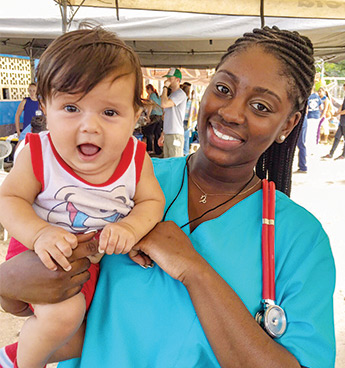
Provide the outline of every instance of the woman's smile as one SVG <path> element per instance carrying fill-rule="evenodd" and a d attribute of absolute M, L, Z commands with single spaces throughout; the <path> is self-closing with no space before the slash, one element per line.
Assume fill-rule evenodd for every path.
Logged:
<path fill-rule="evenodd" d="M 217 147 L 222 150 L 226 150 L 226 151 L 238 148 L 238 147 L 244 143 L 244 140 L 236 133 L 230 128 L 219 123 L 214 123 L 210 122 L 207 129 L 207 136 L 209 141 L 212 146 Z"/>

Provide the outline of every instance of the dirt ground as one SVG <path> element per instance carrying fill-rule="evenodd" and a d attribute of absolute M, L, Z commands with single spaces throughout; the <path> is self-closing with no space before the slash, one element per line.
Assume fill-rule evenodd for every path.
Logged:
<path fill-rule="evenodd" d="M 345 367 L 345 243 L 343 235 L 345 208 L 345 160 L 333 161 L 335 160 L 323 160 L 319 158 L 329 152 L 330 145 L 321 145 L 317 147 L 317 152 L 308 159 L 308 174 L 294 174 L 291 198 L 306 208 L 316 216 L 321 222 L 329 235 L 337 269 L 337 277 L 336 290 L 334 296 L 335 330 L 336 328 L 337 351 L 336 368 L 341 368 Z M 0 347 L 17 340 L 19 332 L 25 318 L 17 318 L 5 313 L 0 308 Z M 0 240 L 0 264 L 4 259 L 8 243 Z M 49 365 L 49 368 L 57 367 L 55 365 Z M 295 163 L 294 170 L 298 169 Z M 336 153 L 340 154 L 340 150 Z"/>

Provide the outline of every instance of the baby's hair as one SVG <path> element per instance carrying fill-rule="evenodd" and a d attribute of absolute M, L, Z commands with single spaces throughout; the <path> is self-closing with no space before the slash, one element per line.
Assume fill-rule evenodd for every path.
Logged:
<path fill-rule="evenodd" d="M 134 73 L 135 77 L 134 108 L 138 109 L 143 106 L 141 98 L 142 90 L 142 74 L 140 62 L 136 53 L 113 33 L 105 30 L 99 26 L 92 29 L 82 29 L 66 33 L 54 40 L 42 55 L 37 68 L 37 74 L 38 94 L 43 104 L 59 92 L 74 94 L 80 93 L 84 96 L 106 77 L 114 73 L 114 79 L 119 76 L 126 75 Z"/>
<path fill-rule="evenodd" d="M 290 196 L 291 188 L 291 176 L 294 153 L 298 138 L 304 118 L 308 97 L 309 97 L 314 83 L 315 71 L 313 52 L 313 46 L 310 40 L 296 32 L 292 32 L 274 27 L 273 28 L 265 27 L 262 29 L 254 29 L 252 33 L 246 33 L 227 49 L 216 69 L 220 67 L 229 56 L 233 54 L 254 46 L 262 47 L 266 52 L 273 55 L 282 62 L 283 68 L 283 74 L 287 78 L 289 86 L 288 96 L 293 105 L 291 115 L 297 112 L 301 112 L 302 116 L 298 124 L 283 143 L 279 144 L 275 142 L 265 151 L 259 159 L 256 168 L 256 173 L 261 179 L 266 178 L 275 182 L 277 189 Z"/>

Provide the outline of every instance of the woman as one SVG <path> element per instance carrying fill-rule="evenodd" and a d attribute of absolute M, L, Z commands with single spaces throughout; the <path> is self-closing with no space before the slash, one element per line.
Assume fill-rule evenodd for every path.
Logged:
<path fill-rule="evenodd" d="M 34 117 L 39 109 L 39 102 L 36 94 L 37 88 L 36 83 L 31 83 L 28 88 L 29 96 L 24 98 L 20 103 L 17 109 L 15 116 L 15 123 L 16 131 L 19 138 L 20 136 L 20 117 L 24 110 L 24 114 L 23 131 L 30 124 L 32 117 Z M 19 139 L 24 139 L 24 137 Z"/>
<path fill-rule="evenodd" d="M 158 144 L 158 140 L 161 134 L 163 123 L 162 116 L 163 118 L 163 110 L 160 106 L 161 102 L 160 96 L 152 84 L 146 85 L 146 90 L 153 104 L 149 108 L 147 113 L 148 119 L 147 125 L 144 126 L 142 130 L 145 137 L 146 137 L 147 151 L 152 154 L 161 155 L 162 151 Z M 153 142 L 153 148 L 152 145 L 152 140 Z"/>
<path fill-rule="evenodd" d="M 201 102 L 198 118 L 200 148 L 193 156 L 155 161 L 155 171 L 166 197 L 166 222 L 161 223 L 137 245 L 137 257 L 145 267 L 143 252 L 157 264 L 149 269 L 138 268 L 126 255 L 103 257 L 101 274 L 89 315 L 82 358 L 61 365 L 61 367 L 186 367 L 333 367 L 335 356 L 332 295 L 334 287 L 334 264 L 327 236 L 317 220 L 285 195 L 290 193 L 292 159 L 307 99 L 311 90 L 315 72 L 310 41 L 294 32 L 265 28 L 245 35 L 229 48 L 221 60 Z M 279 339 L 273 339 L 256 323 L 254 316 L 261 307 L 262 289 L 261 241 L 262 203 L 261 178 L 267 177 L 277 184 L 275 218 L 275 280 L 276 302 L 285 310 L 287 317 L 287 330 Z M 85 260 L 73 262 L 73 273 L 58 272 L 54 279 L 45 273 L 47 284 L 52 286 L 38 295 L 39 285 L 43 277 L 39 264 L 31 253 L 25 252 L 21 259 L 13 260 L 21 274 L 7 274 L 6 263 L 0 269 L 0 276 L 4 279 L 0 294 L 8 298 L 30 301 L 49 301 L 64 298 L 78 291 L 79 278 L 85 280 Z M 24 263 L 37 271 L 37 277 L 28 284 Z M 67 277 L 72 279 L 70 288 L 65 287 Z M 84 248 L 80 246 L 76 250 L 82 253 Z"/>
<path fill-rule="evenodd" d="M 318 127 L 317 136 L 317 143 L 321 142 L 320 141 L 321 129 L 321 125 L 323 129 L 324 142 L 322 143 L 328 143 L 329 129 L 329 120 L 332 116 L 332 104 L 331 99 L 328 92 L 324 87 L 320 87 L 318 91 L 318 95 L 319 95 L 323 104 L 323 108 L 321 113 L 320 122 Z"/>
<path fill-rule="evenodd" d="M 186 93 L 187 97 L 186 109 L 183 123 L 184 125 L 184 144 L 183 153 L 185 156 L 189 154 L 190 148 L 191 123 L 190 116 L 191 115 L 192 99 L 190 98 L 191 92 L 191 85 L 189 82 L 185 82 L 181 87 L 182 90 Z"/>

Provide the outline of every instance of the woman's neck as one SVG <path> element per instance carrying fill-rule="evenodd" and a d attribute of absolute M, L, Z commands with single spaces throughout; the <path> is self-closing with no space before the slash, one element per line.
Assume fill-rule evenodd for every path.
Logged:
<path fill-rule="evenodd" d="M 226 167 L 220 166 L 206 158 L 200 149 L 190 158 L 188 165 L 189 171 L 189 175 L 201 185 L 205 191 L 209 191 L 210 193 L 225 192 L 229 193 L 236 192 L 241 189 L 246 182 L 253 176 L 254 165 L 251 164 L 238 166 Z"/>

